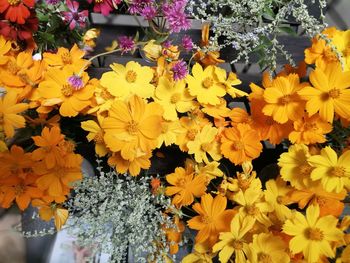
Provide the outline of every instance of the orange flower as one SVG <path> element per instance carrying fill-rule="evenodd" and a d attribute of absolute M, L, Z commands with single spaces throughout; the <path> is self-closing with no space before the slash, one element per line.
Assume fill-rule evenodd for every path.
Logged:
<path fill-rule="evenodd" d="M 237 127 L 228 128 L 223 131 L 221 139 L 221 151 L 223 155 L 236 165 L 241 164 L 246 161 L 250 161 L 253 159 L 257 158 L 262 150 L 262 144 L 260 143 L 259 134 L 247 124 L 238 124 Z"/>
<path fill-rule="evenodd" d="M 94 86 L 89 80 L 89 76 L 85 72 L 80 76 L 75 75 L 72 69 L 65 68 L 63 69 L 52 69 L 48 71 L 45 76 L 45 80 L 40 83 L 38 89 L 39 94 L 44 98 L 42 105 L 47 106 L 60 105 L 59 111 L 62 116 L 69 117 L 73 117 L 77 115 L 91 104 L 90 98 L 92 98 L 94 91 Z"/>
<path fill-rule="evenodd" d="M 326 140 L 325 134 L 326 134 L 332 131 L 332 125 L 325 121 L 317 114 L 316 114 L 311 117 L 306 116 L 294 122 L 294 130 L 289 135 L 289 139 L 292 143 L 303 144 L 307 144 L 324 143 Z"/>
<path fill-rule="evenodd" d="M 88 121 L 81 122 L 81 128 L 90 133 L 87 136 L 88 141 L 94 141 L 95 143 L 95 151 L 97 155 L 101 157 L 105 156 L 108 152 L 108 150 L 105 145 L 103 138 L 104 134 L 103 131 L 98 123 L 92 120 L 88 120 Z"/>
<path fill-rule="evenodd" d="M 219 232 L 230 232 L 230 223 L 235 213 L 235 210 L 226 210 L 227 200 L 225 196 L 217 195 L 214 199 L 211 194 L 207 194 L 201 197 L 201 203 L 195 203 L 192 207 L 199 215 L 194 217 L 188 221 L 188 226 L 191 228 L 199 231 L 195 239 L 197 243 L 202 243 L 207 242 L 211 248 L 218 240 Z"/>
<path fill-rule="evenodd" d="M 66 162 L 62 159 L 63 157 L 60 150 L 59 143 L 64 142 L 64 135 L 62 135 L 60 130 L 57 126 L 50 129 L 46 127 L 42 131 L 41 136 L 33 136 L 32 138 L 36 146 L 41 147 L 35 150 L 34 150 L 32 154 L 32 158 L 37 161 L 40 160 L 44 160 L 47 168 L 49 169 L 53 168 L 56 164 Z"/>
<path fill-rule="evenodd" d="M 51 204 L 43 200 L 37 199 L 36 199 L 31 202 L 34 207 L 38 207 L 39 211 L 39 214 L 40 218 L 46 221 L 50 221 L 53 216 L 54 218 L 54 222 L 57 230 L 60 230 L 65 223 L 68 218 L 68 210 L 63 208 L 60 206 L 55 204 Z"/>
<path fill-rule="evenodd" d="M 17 176 L 21 178 L 25 178 L 32 170 L 33 164 L 30 153 L 25 153 L 23 149 L 19 146 L 13 145 L 10 150 L 11 151 L 7 151 L 0 153 L 0 164 L 1 168 L 0 175 L 0 179 L 2 179 L 11 176 Z"/>
<path fill-rule="evenodd" d="M 172 202 L 173 204 L 179 207 L 183 206 L 187 206 L 193 203 L 195 197 L 200 197 L 205 194 L 206 188 L 206 175 L 202 174 L 203 175 L 195 175 L 192 169 L 186 170 L 181 167 L 177 167 L 174 173 L 166 175 L 167 182 L 173 186 L 166 187 L 165 195 L 170 196 L 174 195 Z"/>
<path fill-rule="evenodd" d="M 30 15 L 30 13 L 29 9 L 34 7 L 35 1 L 36 0 L 0 0 L 0 13 L 5 13 L 5 19 L 18 24 L 25 24 L 26 20 Z"/>
<path fill-rule="evenodd" d="M 67 48 L 61 47 L 59 48 L 56 54 L 51 53 L 47 52 L 43 54 L 43 58 L 44 60 L 49 66 L 61 69 L 64 68 L 68 68 L 76 73 L 77 73 L 85 69 L 89 64 L 86 60 L 82 59 L 85 54 L 86 53 L 82 50 L 75 44 L 71 49 L 72 50 L 65 49 Z"/>
<path fill-rule="evenodd" d="M 181 242 L 182 236 L 183 231 L 184 233 L 185 228 L 185 224 L 181 221 L 180 220 L 178 216 L 175 216 L 174 221 L 176 227 L 170 228 L 165 228 L 164 230 L 166 234 L 167 241 L 169 242 L 170 254 L 174 255 L 175 254 L 178 252 L 179 248 L 179 243 Z"/>
<path fill-rule="evenodd" d="M 264 93 L 264 97 L 266 104 L 263 109 L 263 114 L 274 117 L 272 118 L 279 123 L 285 123 L 289 120 L 297 120 L 303 115 L 304 111 L 304 103 L 299 96 L 297 92 L 303 88 L 307 83 L 300 83 L 299 75 L 295 74 L 291 74 L 287 76 L 280 76 L 272 81 L 272 86 L 265 89 Z"/>
<path fill-rule="evenodd" d="M 1 34 L 0 39 L 0 65 L 1 65 L 5 64 L 8 60 L 9 57 L 5 55 L 7 55 L 10 52 L 11 48 L 11 41 L 7 41 Z"/>
<path fill-rule="evenodd" d="M 28 104 L 24 103 L 17 103 L 17 94 L 13 91 L 8 91 L 4 97 L 0 98 L 0 133 L 4 132 L 7 138 L 10 138 L 14 136 L 14 128 L 21 128 L 25 127 L 25 120 L 23 116 L 17 114 L 20 113 L 28 109 Z"/>
<path fill-rule="evenodd" d="M 29 205 L 30 201 L 34 198 L 40 198 L 43 194 L 41 190 L 37 188 L 36 183 L 37 176 L 33 174 L 29 174 L 25 179 L 16 176 L 12 176 L 0 181 L 0 184 L 4 185 L 3 189 L 4 193 L 4 197 L 1 204 L 2 208 L 9 208 L 14 200 L 15 200 L 20 210 L 25 210 Z"/>
<path fill-rule="evenodd" d="M 162 121 L 163 110 L 159 104 L 153 102 L 148 104 L 141 98 L 135 95 L 130 98 L 128 102 L 117 100 L 113 103 L 109 112 L 109 117 L 105 118 L 101 126 L 105 132 L 104 140 L 108 148 L 114 152 L 120 151 L 122 158 L 126 160 L 134 160 L 139 152 L 148 153 L 157 146 L 158 141 L 157 139 L 161 132 L 160 128 Z"/>
<path fill-rule="evenodd" d="M 136 155 L 133 160 L 127 160 L 123 159 L 120 153 L 120 152 L 113 153 L 113 154 L 108 160 L 108 164 L 111 166 L 116 167 L 117 172 L 120 173 L 124 173 L 129 172 L 131 176 L 136 176 L 140 173 L 141 169 L 148 169 L 151 165 L 150 159 L 152 155 L 152 153 L 151 152 L 145 153 L 139 151 Z"/>

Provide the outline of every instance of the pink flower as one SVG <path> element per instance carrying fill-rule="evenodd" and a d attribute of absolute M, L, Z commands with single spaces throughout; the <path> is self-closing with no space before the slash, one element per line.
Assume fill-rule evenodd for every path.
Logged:
<path fill-rule="evenodd" d="M 186 30 L 190 28 L 191 24 L 189 19 L 187 19 L 187 14 L 185 13 L 185 9 L 187 2 L 187 0 L 179 0 L 181 1 L 176 1 L 172 3 L 167 3 L 163 5 L 163 13 L 168 23 L 170 32 L 174 32 L 177 33 L 181 31 L 182 30 Z"/>
<path fill-rule="evenodd" d="M 81 27 L 85 27 L 88 14 L 88 10 L 84 10 L 80 12 L 78 11 L 79 5 L 79 3 L 75 1 L 66 0 L 67 8 L 68 6 L 69 11 L 62 12 L 64 21 L 69 24 L 69 27 L 72 31 L 77 25 L 77 24 Z"/>
<path fill-rule="evenodd" d="M 187 76 L 188 70 L 186 62 L 182 61 L 184 60 L 179 60 L 179 61 L 175 63 L 171 69 L 171 70 L 173 73 L 173 79 L 176 81 L 183 79 Z"/>
<path fill-rule="evenodd" d="M 124 36 L 120 36 L 118 39 L 118 43 L 121 50 L 122 50 L 122 54 L 133 50 L 135 49 L 135 43 L 132 37 Z"/>
<path fill-rule="evenodd" d="M 186 35 L 182 38 L 182 47 L 188 52 L 192 50 L 193 48 L 193 42 L 190 36 Z"/>
<path fill-rule="evenodd" d="M 121 0 L 88 0 L 89 3 L 94 2 L 94 6 L 93 11 L 97 13 L 101 13 L 105 16 L 107 16 L 111 13 L 110 12 L 114 10 L 117 5 L 121 3 Z"/>

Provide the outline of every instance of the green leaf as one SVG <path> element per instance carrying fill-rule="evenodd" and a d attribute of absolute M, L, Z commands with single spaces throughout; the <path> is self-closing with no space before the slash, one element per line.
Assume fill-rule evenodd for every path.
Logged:
<path fill-rule="evenodd" d="M 271 8 L 269 7 L 265 7 L 264 14 L 263 12 L 263 17 L 269 20 L 274 20 L 275 18 L 275 14 Z"/>
<path fill-rule="evenodd" d="M 297 36 L 297 34 L 291 27 L 287 26 L 282 26 L 278 27 L 278 30 L 283 33 L 285 33 L 292 36 Z"/>

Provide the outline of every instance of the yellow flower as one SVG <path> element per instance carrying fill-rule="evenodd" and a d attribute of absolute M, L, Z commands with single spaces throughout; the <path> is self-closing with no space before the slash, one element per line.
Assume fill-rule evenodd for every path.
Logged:
<path fill-rule="evenodd" d="M 172 144 L 176 143 L 177 139 L 178 136 L 183 133 L 187 131 L 182 127 L 178 119 L 174 121 L 163 121 L 161 125 L 161 133 L 158 138 L 158 143 L 157 148 L 160 148 L 164 142 L 164 146 L 168 146 Z"/>
<path fill-rule="evenodd" d="M 241 80 L 239 80 L 236 74 L 232 72 L 229 73 L 227 77 L 226 76 L 226 70 L 222 68 L 218 67 L 215 67 L 215 72 L 218 79 L 221 83 L 225 85 L 226 91 L 232 98 L 247 96 L 249 94 L 243 91 L 232 87 L 238 85 L 242 83 Z"/>
<path fill-rule="evenodd" d="M 13 91 L 9 91 L 1 98 L 0 96 L 0 134 L 4 132 L 7 138 L 13 137 L 14 135 L 15 128 L 21 128 L 25 127 L 25 120 L 23 116 L 17 114 L 20 113 L 28 109 L 28 104 L 24 103 L 17 103 L 17 94 Z"/>
<path fill-rule="evenodd" d="M 97 155 L 101 157 L 105 156 L 108 152 L 108 150 L 105 145 L 103 137 L 104 137 L 104 134 L 102 129 L 99 124 L 94 121 L 90 120 L 82 122 L 81 121 L 81 126 L 83 130 L 90 132 L 87 136 L 88 141 L 94 141 L 95 143 L 95 151 Z"/>
<path fill-rule="evenodd" d="M 212 161 L 205 165 L 199 163 L 195 166 L 197 174 L 202 174 L 206 176 L 208 180 L 209 181 L 217 177 L 221 177 L 224 175 L 223 173 L 219 167 L 220 163 L 215 161 Z"/>
<path fill-rule="evenodd" d="M 306 87 L 298 92 L 302 99 L 307 100 L 306 109 L 310 116 L 318 112 L 323 120 L 333 123 L 334 112 L 346 119 L 350 119 L 350 78 L 350 72 L 343 72 L 340 64 L 336 63 L 331 64 L 327 64 L 324 70 L 318 67 L 310 73 L 310 81 L 314 87 Z"/>
<path fill-rule="evenodd" d="M 219 259 L 221 263 L 225 263 L 229 261 L 233 254 L 235 254 L 235 263 L 245 263 L 246 259 L 245 255 L 247 254 L 248 248 L 248 242 L 245 237 L 248 232 L 252 229 L 255 222 L 254 218 L 250 216 L 243 217 L 242 214 L 236 214 L 232 220 L 230 226 L 230 232 L 221 232 L 219 237 L 220 241 L 213 246 L 213 252 L 219 252 Z"/>
<path fill-rule="evenodd" d="M 309 164 L 314 168 L 311 173 L 311 180 L 321 180 L 322 185 L 325 190 L 329 192 L 335 191 L 333 192 L 339 193 L 345 188 L 350 191 L 350 150 L 345 152 L 338 158 L 337 154 L 331 147 L 327 146 L 321 150 L 321 154 L 312 156 L 308 158 Z"/>
<path fill-rule="evenodd" d="M 11 41 L 7 41 L 1 34 L 0 39 L 0 65 L 1 65 L 5 64 L 8 60 L 8 57 L 5 55 L 8 54 L 11 49 Z"/>
<path fill-rule="evenodd" d="M 276 179 L 278 180 L 271 180 L 267 181 L 265 185 L 266 189 L 264 192 L 265 199 L 268 204 L 272 207 L 278 219 L 282 222 L 291 217 L 291 210 L 283 203 L 283 199 L 287 194 L 290 190 L 291 189 L 287 187 L 285 182 L 280 179 Z"/>
<path fill-rule="evenodd" d="M 95 40 L 99 37 L 100 33 L 100 30 L 96 28 L 92 28 L 85 32 L 85 33 L 83 37 L 83 41 L 84 45 L 92 49 L 96 46 L 96 44 Z"/>
<path fill-rule="evenodd" d="M 81 77 L 76 75 L 73 70 L 68 68 L 60 69 L 53 68 L 47 72 L 45 76 L 45 80 L 39 84 L 38 91 L 40 95 L 44 98 L 44 101 L 42 102 L 43 106 L 47 106 L 60 105 L 59 113 L 63 116 L 68 117 L 72 117 L 76 116 L 91 104 L 90 98 L 91 99 L 94 91 L 94 87 L 89 80 L 89 76 L 84 72 Z M 71 78 L 76 79 L 77 83 L 70 80 Z"/>
<path fill-rule="evenodd" d="M 148 42 L 142 49 L 145 53 L 146 57 L 152 61 L 157 61 L 157 60 L 162 54 L 162 46 L 158 44 L 155 43 L 156 41 L 152 39 L 153 40 L 148 41 Z"/>
<path fill-rule="evenodd" d="M 350 30 L 346 30 L 348 31 L 341 31 L 337 34 L 334 35 L 332 39 L 332 43 L 337 49 L 337 51 L 341 53 L 344 64 L 344 71 L 349 71 L 350 69 Z"/>
<path fill-rule="evenodd" d="M 272 81 L 272 86 L 265 89 L 264 94 L 264 99 L 267 103 L 263 109 L 263 113 L 269 116 L 272 116 L 275 121 L 279 123 L 285 123 L 289 120 L 297 120 L 303 115 L 304 111 L 304 103 L 299 96 L 297 92 L 301 89 L 307 84 L 301 83 L 298 74 L 291 74 L 287 76 L 280 76 Z"/>
<path fill-rule="evenodd" d="M 67 68 L 77 73 L 84 69 L 89 65 L 88 61 L 83 59 L 85 52 L 82 50 L 75 44 L 71 49 L 72 50 L 69 50 L 63 47 L 58 48 L 57 53 L 53 53 L 45 52 L 43 55 L 43 59 L 49 66 L 61 69 L 63 68 Z"/>
<path fill-rule="evenodd" d="M 91 106 L 92 108 L 88 110 L 88 114 L 96 113 L 96 112 L 100 115 L 104 115 L 109 110 L 115 99 L 115 98 L 116 97 L 109 93 L 109 92 L 106 87 L 103 87 L 97 80 L 96 83 L 92 84 L 96 87 L 95 88 L 92 105 Z"/>
<path fill-rule="evenodd" d="M 217 242 L 218 238 L 220 232 L 225 232 L 229 231 L 230 227 L 230 223 L 236 211 L 230 209 L 226 210 L 227 202 L 226 196 L 217 195 L 214 199 L 211 194 L 206 194 L 201 197 L 201 203 L 195 203 L 192 207 L 199 215 L 194 217 L 188 221 L 188 226 L 191 228 L 199 231 L 195 239 L 197 243 L 206 243 L 210 246 L 212 246 Z"/>
<path fill-rule="evenodd" d="M 201 244 L 195 244 L 193 252 L 187 255 L 182 259 L 182 263 L 212 263 L 212 259 L 215 255 L 214 253 L 210 253 L 212 249 L 208 249 L 205 245 Z"/>
<path fill-rule="evenodd" d="M 337 228 L 337 218 L 331 215 L 328 215 L 323 217 L 319 217 L 319 206 L 310 205 L 306 211 L 306 217 L 299 212 L 295 212 L 292 218 L 286 221 L 283 227 L 283 232 L 293 237 L 289 243 L 289 247 L 292 253 L 296 254 L 297 253 L 302 252 L 308 263 L 313 263 L 318 262 L 320 256 L 324 256 L 334 258 L 335 254 L 331 246 L 330 242 L 338 242 L 343 240 L 343 232 Z"/>
<path fill-rule="evenodd" d="M 248 255 L 249 263 L 289 263 L 290 259 L 286 251 L 286 246 L 284 242 L 281 238 L 270 233 L 269 234 L 265 233 L 261 233 L 253 236 L 253 242 L 249 245 Z"/>
<path fill-rule="evenodd" d="M 178 118 L 177 112 L 184 113 L 191 110 L 193 107 L 193 97 L 189 95 L 188 91 L 186 88 L 186 84 L 184 80 L 182 80 L 175 82 L 171 82 L 168 78 L 164 77 L 160 77 L 158 85 L 155 91 L 155 101 L 159 104 L 164 108 L 164 113 L 163 117 L 167 120 L 177 120 Z"/>
<path fill-rule="evenodd" d="M 192 75 L 194 76 L 189 75 L 185 78 L 188 84 L 188 88 L 191 95 L 196 97 L 200 103 L 207 104 L 216 105 L 220 103 L 220 97 L 223 97 L 226 93 L 226 87 L 223 83 L 219 82 L 219 78 L 226 78 L 226 71 L 215 71 L 215 66 L 209 66 L 203 70 L 203 68 L 197 62 L 192 69 Z M 224 74 L 225 76 L 220 76 Z"/>
<path fill-rule="evenodd" d="M 217 143 L 216 138 L 218 131 L 218 130 L 210 125 L 205 125 L 202 130 L 196 135 L 194 140 L 187 143 L 188 151 L 189 154 L 194 154 L 194 159 L 195 157 L 196 162 L 202 162 L 209 163 L 209 161 L 207 155 L 208 153 L 213 159 L 214 160 L 218 161 L 221 157 L 220 150 L 220 146 L 218 142 Z"/>
<path fill-rule="evenodd" d="M 140 151 L 140 149 L 137 149 L 135 156 L 133 160 L 127 160 L 123 159 L 120 153 L 121 152 L 113 153 L 113 154 L 108 160 L 108 164 L 111 166 L 116 167 L 117 172 L 123 174 L 127 172 L 132 176 L 136 176 L 140 174 L 141 168 L 144 169 L 148 169 L 151 165 L 150 159 L 152 155 L 152 153 L 151 152 L 145 153 Z"/>
<path fill-rule="evenodd" d="M 101 126 L 104 131 L 105 131 L 104 140 L 108 148 L 114 152 L 120 152 L 123 159 L 132 161 L 136 157 L 138 149 L 142 152 L 146 153 L 152 151 L 157 145 L 159 136 L 161 132 L 160 128 L 162 121 L 162 109 L 160 105 L 153 102 L 148 104 L 141 98 L 137 96 L 132 96 L 127 103 L 118 99 L 113 103 L 109 112 L 109 116 L 104 119 Z"/>
<path fill-rule="evenodd" d="M 195 175 L 192 170 L 188 171 L 181 167 L 177 167 L 174 173 L 167 175 L 166 178 L 167 182 L 173 186 L 166 187 L 165 195 L 170 196 L 175 195 L 172 201 L 173 204 L 177 206 L 183 206 L 181 205 L 187 206 L 193 203 L 195 197 L 200 197 L 205 194 L 206 188 L 206 175 Z"/>
<path fill-rule="evenodd" d="M 153 71 L 150 67 L 142 66 L 138 63 L 133 61 L 130 61 L 124 66 L 120 64 L 113 63 L 110 67 L 114 70 L 109 72 L 104 73 L 101 78 L 101 85 L 107 88 L 110 94 L 118 98 L 122 99 L 126 99 L 132 95 L 136 95 L 142 98 L 149 98 L 153 96 L 155 87 L 150 83 L 153 78 Z"/>

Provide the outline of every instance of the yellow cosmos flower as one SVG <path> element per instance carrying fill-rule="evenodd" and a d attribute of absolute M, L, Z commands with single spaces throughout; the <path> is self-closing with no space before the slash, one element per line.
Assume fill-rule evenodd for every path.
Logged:
<path fill-rule="evenodd" d="M 211 253 L 211 249 L 208 249 L 207 246 L 206 246 L 202 244 L 195 244 L 193 252 L 187 255 L 182 259 L 182 263 L 211 263 L 213 262 L 212 259 L 215 255 L 215 253 Z"/>
<path fill-rule="evenodd" d="M 1 65 L 5 64 L 8 60 L 8 57 L 5 55 L 8 54 L 11 49 L 11 41 L 7 41 L 1 34 L 0 39 L 0 65 Z"/>
<path fill-rule="evenodd" d="M 177 206 L 181 207 L 182 205 L 187 206 L 193 203 L 195 197 L 200 197 L 204 195 L 206 190 L 206 175 L 196 175 L 190 170 L 186 170 L 181 167 L 177 167 L 174 173 L 167 175 L 166 178 L 167 182 L 173 186 L 166 187 L 165 195 L 170 196 L 175 195 L 173 198 L 172 203 Z"/>
<path fill-rule="evenodd" d="M 154 74 L 152 68 L 145 66 L 141 66 L 138 62 L 130 61 L 124 66 L 120 64 L 115 63 L 110 66 L 113 71 L 107 72 L 102 75 L 101 80 L 101 85 L 107 88 L 110 94 L 118 98 L 122 99 L 126 99 L 132 95 L 136 95 L 142 98 L 149 98 L 153 96 L 155 87 L 151 83 Z"/>
<path fill-rule="evenodd" d="M 17 94 L 13 91 L 9 91 L 2 97 L 0 97 L 0 137 L 3 131 L 8 139 L 14 136 L 14 128 L 21 128 L 25 127 L 25 120 L 23 116 L 17 115 L 20 113 L 28 109 L 28 104 L 24 103 L 17 103 Z"/>
<path fill-rule="evenodd" d="M 75 75 L 75 73 L 70 69 L 67 68 L 63 69 L 52 69 L 48 70 L 45 76 L 45 80 L 39 84 L 38 91 L 40 95 L 44 98 L 43 105 L 46 106 L 60 105 L 59 111 L 62 116 L 69 117 L 73 117 L 78 115 L 82 111 L 90 105 L 90 99 L 92 98 L 94 90 L 94 86 L 89 82 L 89 76 L 84 72 L 81 77 Z"/>
<path fill-rule="evenodd" d="M 329 192 L 335 191 L 333 192 L 339 193 L 345 188 L 349 190 L 350 188 L 350 150 L 345 152 L 338 158 L 337 154 L 331 147 L 327 146 L 321 150 L 321 154 L 312 156 L 308 158 L 309 164 L 314 168 L 311 173 L 311 180 L 320 180 L 325 190 Z"/>
<path fill-rule="evenodd" d="M 286 251 L 286 246 L 284 242 L 281 238 L 270 233 L 270 234 L 265 233 L 261 233 L 253 236 L 253 242 L 249 245 L 248 259 L 250 263 L 258 263 L 262 262 L 275 263 L 289 263 L 290 259 Z"/>
<path fill-rule="evenodd" d="M 207 154 L 211 156 L 213 160 L 217 160 L 221 159 L 220 149 L 220 145 L 216 139 L 217 133 L 218 135 L 218 130 L 210 125 L 205 125 L 202 130 L 196 135 L 194 140 L 187 143 L 188 151 L 189 154 L 194 154 L 194 159 L 195 157 L 196 162 L 202 162 L 209 163 L 209 160 Z"/>
<path fill-rule="evenodd" d="M 155 91 L 155 101 L 159 104 L 164 108 L 164 113 L 163 117 L 167 120 L 177 120 L 178 118 L 177 112 L 184 113 L 190 111 L 194 106 L 193 101 L 193 97 L 189 95 L 188 91 L 186 88 L 186 84 L 184 80 L 182 80 L 175 82 L 171 82 L 168 78 L 164 77 L 160 77 L 157 87 Z"/>
<path fill-rule="evenodd" d="M 221 79 L 226 79 L 226 71 L 215 71 L 215 66 L 209 66 L 203 70 L 202 66 L 196 62 L 192 69 L 192 75 L 194 76 L 189 75 L 185 78 L 188 84 L 188 88 L 191 95 L 196 97 L 200 103 L 207 104 L 216 105 L 220 103 L 220 97 L 223 97 L 226 93 L 226 86 L 218 80 Z"/>
<path fill-rule="evenodd" d="M 88 50 L 92 50 L 96 45 L 96 40 L 99 36 L 100 34 L 100 30 L 96 28 L 92 28 L 85 32 L 82 39 L 83 40 L 84 46 L 88 47 Z"/>
<path fill-rule="evenodd" d="M 98 80 L 97 82 L 93 84 L 95 87 L 94 95 L 92 104 L 93 104 L 91 109 L 89 109 L 88 114 L 92 114 L 97 112 L 100 115 L 105 115 L 107 110 L 109 110 L 115 99 L 115 98 L 116 97 L 109 93 L 109 92 L 106 87 L 101 86 Z"/>
<path fill-rule="evenodd" d="M 178 119 L 174 121 L 163 121 L 161 125 L 161 133 L 159 137 L 158 138 L 158 143 L 157 148 L 160 148 L 164 142 L 164 146 L 168 146 L 172 144 L 176 143 L 177 139 L 178 136 L 186 132 L 185 128 L 182 127 Z"/>
<path fill-rule="evenodd" d="M 283 203 L 283 199 L 287 194 L 290 190 L 291 189 L 287 187 L 285 182 L 280 179 L 276 179 L 278 180 L 269 180 L 266 184 L 266 189 L 264 192 L 264 196 L 266 201 L 273 209 L 278 219 L 282 222 L 291 217 L 292 214 L 290 209 Z"/>
<path fill-rule="evenodd" d="M 349 71 L 350 69 L 350 30 L 346 30 L 348 31 L 340 31 L 337 35 L 336 33 L 332 39 L 332 43 L 337 49 L 337 51 L 341 53 L 344 64 L 344 71 Z"/>
<path fill-rule="evenodd" d="M 320 256 L 324 256 L 334 258 L 335 254 L 331 246 L 331 242 L 338 242 L 343 240 L 343 232 L 337 228 L 337 218 L 331 215 L 320 217 L 319 216 L 320 211 L 318 206 L 310 205 L 306 211 L 306 217 L 299 212 L 295 212 L 292 218 L 286 221 L 283 227 L 283 232 L 293 237 L 289 243 L 289 247 L 292 253 L 296 254 L 297 253 L 302 252 L 308 263 L 313 263 L 318 262 Z"/>
<path fill-rule="evenodd" d="M 217 195 L 214 199 L 211 194 L 206 194 L 201 197 L 201 203 L 195 203 L 192 207 L 199 215 L 192 218 L 188 221 L 188 226 L 191 228 L 199 231 L 195 239 L 196 243 L 205 243 L 212 247 L 217 241 L 220 232 L 228 232 L 230 229 L 230 223 L 232 219 L 235 214 L 235 211 L 230 209 L 226 210 L 227 202 L 226 196 Z"/>
<path fill-rule="evenodd" d="M 203 165 L 204 164 L 198 163 L 195 167 L 196 171 L 198 174 L 202 174 L 206 176 L 209 182 L 210 181 L 217 177 L 222 177 L 224 174 L 220 168 L 219 167 L 220 163 L 215 161 L 212 161 L 207 164 Z"/>
<path fill-rule="evenodd" d="M 220 82 L 224 84 L 226 88 L 226 92 L 233 98 L 247 96 L 249 94 L 241 90 L 237 89 L 231 86 L 235 86 L 241 84 L 242 82 L 243 81 L 239 80 L 236 74 L 232 72 L 229 73 L 227 77 L 226 76 L 226 70 L 218 67 L 215 67 L 215 72 L 217 77 Z"/>
<path fill-rule="evenodd" d="M 58 48 L 57 53 L 53 53 L 45 52 L 43 55 L 43 60 L 51 67 L 60 68 L 58 69 L 66 68 L 72 70 L 70 71 L 79 72 L 84 69 L 89 65 L 88 61 L 83 59 L 85 52 L 79 48 L 75 43 L 74 46 L 69 50 L 63 47 Z"/>
<path fill-rule="evenodd" d="M 151 162 L 150 159 L 152 155 L 151 151 L 147 153 L 142 152 L 138 149 L 135 156 L 133 160 L 127 160 L 123 159 L 120 153 L 121 152 L 113 153 L 113 154 L 108 160 L 108 164 L 116 168 L 117 172 L 123 174 L 127 172 L 132 176 L 136 176 L 140 174 L 141 169 L 147 169 L 151 166 Z"/>
<path fill-rule="evenodd" d="M 157 61 L 157 60 L 162 54 L 162 46 L 158 44 L 154 43 L 157 41 L 153 39 L 149 41 L 148 42 L 142 49 L 145 53 L 146 57 L 152 61 Z"/>
<path fill-rule="evenodd" d="M 89 132 L 87 136 L 88 141 L 94 141 L 95 143 L 95 151 L 97 155 L 101 157 L 105 156 L 108 152 L 108 150 L 105 145 L 103 137 L 104 137 L 104 133 L 102 129 L 99 124 L 94 121 L 90 120 L 81 123 L 81 125 L 82 129 Z"/>
<path fill-rule="evenodd" d="M 132 161 L 136 157 L 138 148 L 142 152 L 147 153 L 154 149 L 158 143 L 158 138 L 161 133 L 161 127 L 163 111 L 160 105 L 153 102 L 148 104 L 141 98 L 137 96 L 133 96 L 126 102 L 117 99 L 112 105 L 109 111 L 109 116 L 104 119 L 101 126 L 105 132 L 104 140 L 108 148 L 114 152 L 120 152 L 123 159 Z"/>
<path fill-rule="evenodd" d="M 277 164 L 281 167 L 280 172 L 282 179 L 290 183 L 294 187 L 298 189 L 302 189 L 306 188 L 310 185 L 312 181 L 310 175 L 313 169 L 313 168 L 308 162 L 308 158 L 312 155 L 310 155 L 308 147 L 302 144 L 297 144 L 289 147 L 288 152 L 281 154 Z"/>
<path fill-rule="evenodd" d="M 245 237 L 248 232 L 252 229 L 255 222 L 255 218 L 248 216 L 244 217 L 240 214 L 236 214 L 232 220 L 230 226 L 230 232 L 221 232 L 219 237 L 220 241 L 213 246 L 213 252 L 219 252 L 219 259 L 221 263 L 227 263 L 234 253 L 235 257 L 235 263 L 245 263 L 246 259 L 245 255 L 247 254 L 248 250 L 248 241 Z"/>
<path fill-rule="evenodd" d="M 350 72 L 343 72 L 341 65 L 337 63 L 329 64 L 323 69 L 318 67 L 310 73 L 310 81 L 314 87 L 306 87 L 298 92 L 302 99 L 307 100 L 306 109 L 310 116 L 318 112 L 323 120 L 333 123 L 334 112 L 343 118 L 350 119 L 350 77 Z"/>
<path fill-rule="evenodd" d="M 272 86 L 265 89 L 264 94 L 264 100 L 267 102 L 263 109 L 263 113 L 269 116 L 272 116 L 274 120 L 280 123 L 285 123 L 289 120 L 297 120 L 303 115 L 304 111 L 304 103 L 299 96 L 297 92 L 305 87 L 306 83 L 300 83 L 299 75 L 295 74 L 291 74 L 287 76 L 280 76 L 272 81 Z"/>

